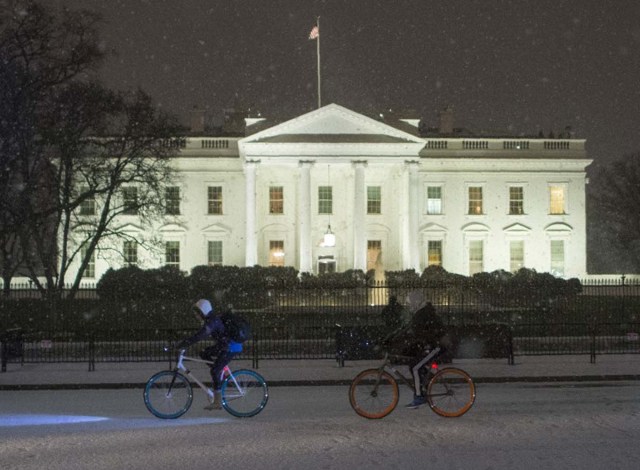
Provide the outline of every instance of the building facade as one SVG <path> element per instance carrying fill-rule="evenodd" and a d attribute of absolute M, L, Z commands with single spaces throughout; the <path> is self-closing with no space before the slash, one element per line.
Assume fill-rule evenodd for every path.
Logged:
<path fill-rule="evenodd" d="M 320 273 L 353 269 L 398 271 L 412 268 L 419 272 L 434 264 L 451 272 L 468 275 L 483 271 L 514 270 L 524 267 L 565 277 L 583 277 L 586 273 L 585 169 L 591 161 L 586 156 L 584 139 L 496 138 L 450 136 L 420 136 L 417 120 L 405 119 L 396 127 L 333 104 L 250 134 L 252 128 L 264 126 L 263 120 L 247 120 L 247 137 L 188 137 L 175 161 L 181 179 L 167 191 L 167 216 L 154 227 L 143 227 L 135 215 L 123 215 L 121 222 L 133 239 L 154 238 L 156 249 L 150 249 L 130 240 L 117 250 L 99 250 L 87 276 L 97 279 L 108 269 L 134 264 L 146 269 L 168 264 L 185 271 L 199 265 L 216 264 L 244 266 L 263 265 L 292 266 L 301 272 Z"/>

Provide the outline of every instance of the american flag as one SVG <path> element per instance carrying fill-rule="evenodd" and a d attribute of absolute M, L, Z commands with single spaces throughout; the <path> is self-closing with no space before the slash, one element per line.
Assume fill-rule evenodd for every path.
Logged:
<path fill-rule="evenodd" d="M 309 35 L 309 39 L 312 40 L 317 39 L 319 36 L 319 29 L 317 25 L 313 27 Z"/>

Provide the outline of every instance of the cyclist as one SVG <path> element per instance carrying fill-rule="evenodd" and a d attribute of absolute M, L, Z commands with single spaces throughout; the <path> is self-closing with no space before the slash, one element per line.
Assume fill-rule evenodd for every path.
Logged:
<path fill-rule="evenodd" d="M 215 344 L 202 350 L 200 358 L 213 362 L 210 368 L 214 391 L 214 400 L 204 408 L 210 410 L 221 409 L 221 374 L 224 368 L 231 360 L 235 356 L 242 351 L 242 343 L 236 342 L 231 339 L 229 333 L 225 327 L 225 316 L 231 312 L 226 308 L 219 312 L 215 312 L 209 300 L 205 299 L 200 299 L 193 305 L 192 310 L 195 316 L 204 323 L 202 327 L 192 336 L 181 341 L 177 347 L 183 349 L 210 337 L 215 340 Z"/>
<path fill-rule="evenodd" d="M 413 314 L 409 325 L 391 334 L 390 345 L 393 349 L 399 350 L 401 355 L 411 357 L 408 365 L 414 379 L 414 400 L 405 407 L 410 408 L 417 408 L 426 403 L 426 399 L 423 395 L 421 384 L 426 372 L 425 365 L 429 364 L 444 353 L 445 335 L 444 326 L 431 303 L 425 300 L 422 292 L 416 290 L 409 293 L 406 298 L 406 306 Z"/>

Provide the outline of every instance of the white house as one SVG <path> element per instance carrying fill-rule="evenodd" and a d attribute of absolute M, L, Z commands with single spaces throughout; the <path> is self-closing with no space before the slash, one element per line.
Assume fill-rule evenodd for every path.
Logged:
<path fill-rule="evenodd" d="M 122 216 L 130 233 L 142 237 L 152 235 L 161 241 L 159 251 L 149 251 L 129 241 L 119 254 L 99 251 L 87 275 L 99 278 L 106 269 L 134 263 L 146 269 L 170 263 L 186 271 L 203 264 L 292 266 L 302 272 L 344 271 L 348 269 L 421 270 L 430 265 L 440 265 L 448 271 L 467 275 L 482 271 L 504 270 L 513 271 L 525 267 L 566 277 L 583 277 L 586 273 L 585 168 L 592 162 L 586 156 L 584 140 L 571 138 L 499 138 L 465 137 L 452 132 L 420 138 L 417 119 L 399 122 L 402 129 L 333 104 L 243 137 L 188 137 L 175 162 L 181 176 L 179 184 L 167 191 L 173 213 L 153 227 L 142 227 L 136 216 Z M 263 120 L 247 120 L 247 130 L 266 126 Z"/>

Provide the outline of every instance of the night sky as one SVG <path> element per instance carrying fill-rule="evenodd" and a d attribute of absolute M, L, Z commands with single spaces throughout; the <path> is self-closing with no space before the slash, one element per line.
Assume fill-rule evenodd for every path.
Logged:
<path fill-rule="evenodd" d="M 259 110 L 263 116 L 294 117 L 317 107 L 316 42 L 307 38 L 317 15 L 321 17 L 322 104 L 337 103 L 358 112 L 412 109 L 431 126 L 437 126 L 437 113 L 450 104 L 455 109 L 455 126 L 478 131 L 532 135 L 558 133 L 571 126 L 577 138 L 586 138 L 590 157 L 598 159 L 618 158 L 640 149 L 640 2 L 633 0 L 534 0 L 384 0 L 243 0 L 57 0 L 58 4 L 101 12 L 106 23 L 101 31 L 105 50 L 114 52 L 100 72 L 107 85 L 122 89 L 143 88 L 163 108 L 178 115 L 186 125 L 190 109 L 198 105 L 216 115 L 235 105 Z"/>

